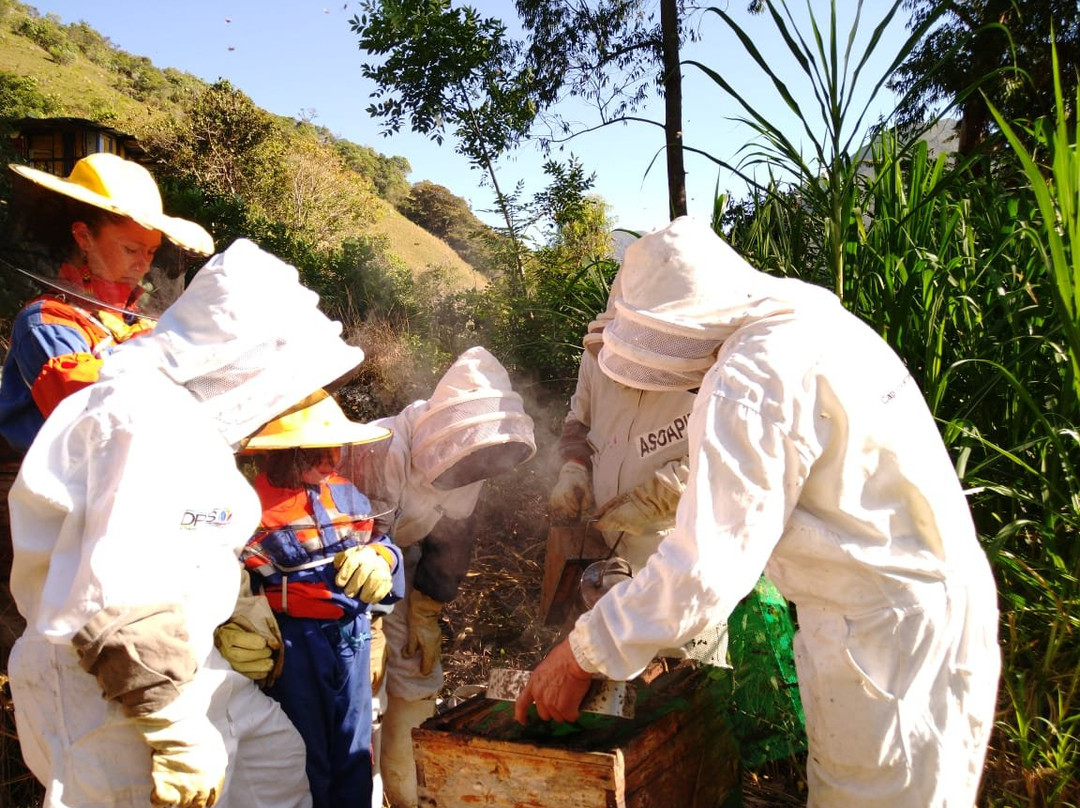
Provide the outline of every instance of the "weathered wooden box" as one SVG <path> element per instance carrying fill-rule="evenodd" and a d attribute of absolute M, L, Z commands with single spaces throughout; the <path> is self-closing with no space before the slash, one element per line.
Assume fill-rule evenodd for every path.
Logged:
<path fill-rule="evenodd" d="M 418 779 L 419 805 L 423 808 L 465 808 L 471 806 L 502 806 L 517 808 L 717 808 L 739 792 L 739 753 L 726 722 L 723 701 L 707 688 L 708 675 L 704 668 L 679 667 L 647 683 L 638 680 L 635 718 L 631 720 L 586 714 L 573 725 L 532 720 L 525 728 L 513 721 L 513 704 L 493 701 L 477 696 L 428 721 L 412 732 Z"/>

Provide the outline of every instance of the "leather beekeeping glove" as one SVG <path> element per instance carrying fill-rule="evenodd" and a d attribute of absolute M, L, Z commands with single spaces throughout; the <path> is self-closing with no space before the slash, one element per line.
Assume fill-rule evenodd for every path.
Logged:
<path fill-rule="evenodd" d="M 218 627 L 214 634 L 214 644 L 233 669 L 261 685 L 271 686 L 281 672 L 284 660 L 284 642 L 275 617 L 265 597 L 261 595 L 240 595 L 230 620 Z"/>
<path fill-rule="evenodd" d="M 385 677 L 388 652 L 386 637 L 383 627 L 383 617 L 372 618 L 371 625 L 370 662 L 370 670 L 372 690 L 372 694 L 378 694 L 380 688 Z"/>
<path fill-rule="evenodd" d="M 336 554 L 334 558 L 334 564 L 338 571 L 335 581 L 348 597 L 357 597 L 365 603 L 378 603 L 390 592 L 393 582 L 392 573 L 396 560 L 392 552 L 377 544 L 367 544 L 349 548 Z"/>
<path fill-rule="evenodd" d="M 227 753 L 220 733 L 204 715 L 195 715 L 173 718 L 164 717 L 176 703 L 159 714 L 150 714 L 134 718 L 135 726 L 153 752 L 151 773 L 153 782 L 151 801 L 152 806 L 175 806 L 179 808 L 207 808 L 214 805 L 223 789 L 228 761 Z"/>
<path fill-rule="evenodd" d="M 598 520 L 595 526 L 600 531 L 621 531 L 631 535 L 640 535 L 653 526 L 673 520 L 682 491 L 654 476 L 644 483 L 607 501 L 597 511 Z"/>
<path fill-rule="evenodd" d="M 576 460 L 567 460 L 560 469 L 558 478 L 549 498 L 549 507 L 552 520 L 556 522 L 569 523 L 578 521 L 592 510 L 595 504 L 592 488 L 590 471 L 584 464 Z"/>
<path fill-rule="evenodd" d="M 439 622 L 439 616 L 445 604 L 428 596 L 415 588 L 408 595 L 407 622 L 407 636 L 406 643 L 401 652 L 404 658 L 412 658 L 416 653 L 420 652 L 420 674 L 426 676 L 431 672 L 440 656 L 441 630 Z"/>

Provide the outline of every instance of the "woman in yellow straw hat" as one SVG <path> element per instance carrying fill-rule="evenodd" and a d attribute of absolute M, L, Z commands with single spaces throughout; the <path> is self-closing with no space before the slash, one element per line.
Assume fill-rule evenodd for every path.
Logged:
<path fill-rule="evenodd" d="M 24 225 L 20 238 L 20 271 L 49 287 L 49 292 L 28 303 L 15 319 L 0 386 L 0 433 L 16 451 L 25 451 L 52 410 L 68 394 L 97 380 L 103 356 L 116 344 L 151 329 L 154 302 L 147 277 L 164 236 L 183 252 L 211 255 L 214 244 L 209 234 L 198 224 L 164 214 L 158 185 L 143 166 L 110 153 L 95 153 L 78 161 L 66 179 L 23 165 L 11 164 L 15 176 L 14 198 Z M 183 282 L 172 272 L 172 292 L 179 292 Z"/>

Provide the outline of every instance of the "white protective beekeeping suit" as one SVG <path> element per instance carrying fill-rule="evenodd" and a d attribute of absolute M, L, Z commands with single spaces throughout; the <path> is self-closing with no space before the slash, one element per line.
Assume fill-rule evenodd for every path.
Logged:
<path fill-rule="evenodd" d="M 705 225 L 684 217 L 631 245 L 622 268 L 622 288 L 598 361 L 616 381 L 646 389 L 700 389 L 690 421 L 690 479 L 678 508 L 676 528 L 636 578 L 617 587 L 578 620 L 569 641 L 580 666 L 622 680 L 638 674 L 659 647 L 691 636 L 710 621 L 727 616 L 764 570 L 799 611 L 796 660 L 809 740 L 809 805 L 836 808 L 973 805 L 993 718 L 999 668 L 996 592 L 989 565 L 978 543 L 966 501 L 934 421 L 907 369 L 883 340 L 822 289 L 756 272 Z"/>
<path fill-rule="evenodd" d="M 382 621 L 386 639 L 387 659 L 384 687 L 378 699 L 383 708 L 378 745 L 383 790 L 393 808 L 417 805 L 417 789 L 410 731 L 434 713 L 435 697 L 444 682 L 438 651 L 438 614 L 444 604 L 454 598 L 469 566 L 476 533 L 473 515 L 485 480 L 508 471 L 532 457 L 536 450 L 532 422 L 501 363 L 483 347 L 473 347 L 463 353 L 443 375 L 429 399 L 412 403 L 396 416 L 373 422 L 393 431 L 387 453 L 379 456 L 379 468 L 359 468 L 351 462 L 349 446 L 343 452 L 343 472 L 371 499 L 376 510 L 391 510 L 395 517 L 385 525 L 404 554 L 407 596 Z M 423 620 L 434 647 L 416 648 L 416 622 Z"/>
<path fill-rule="evenodd" d="M 318 296 L 301 286 L 296 270 L 247 241 L 239 241 L 204 266 L 150 334 L 121 346 L 106 362 L 99 382 L 67 398 L 48 420 L 26 456 L 10 497 L 14 549 L 13 596 L 28 625 L 12 652 L 10 672 L 20 742 L 27 765 L 46 786 L 47 808 L 74 805 L 146 807 L 160 774 L 168 780 L 170 768 L 222 767 L 224 786 L 215 794 L 221 806 L 309 806 L 303 742 L 277 704 L 223 660 L 213 645 L 214 627 L 230 618 L 240 583 L 239 552 L 260 521 L 259 499 L 235 466 L 236 444 L 283 409 L 356 367 L 364 353 L 340 340 L 340 326 L 317 311 Z"/>
<path fill-rule="evenodd" d="M 592 351 L 585 350 L 580 361 L 577 384 L 565 422 L 564 435 L 572 429 L 584 432 L 583 458 L 591 467 L 591 485 L 596 504 L 600 506 L 636 488 L 652 487 L 667 492 L 665 499 L 675 502 L 683 490 L 688 473 L 687 456 L 687 426 L 695 395 L 688 391 L 646 391 L 615 383 L 603 374 Z M 632 531 L 604 530 L 605 541 L 614 553 L 626 559 L 636 573 L 674 525 L 673 507 Z M 571 462 L 567 454 L 574 450 L 568 445 L 563 462 Z"/>

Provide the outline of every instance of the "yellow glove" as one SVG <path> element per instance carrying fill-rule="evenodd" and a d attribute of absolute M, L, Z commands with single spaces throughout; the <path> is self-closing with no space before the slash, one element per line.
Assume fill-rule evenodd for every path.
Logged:
<path fill-rule="evenodd" d="M 552 521 L 563 523 L 570 523 L 578 521 L 592 510 L 595 504 L 592 487 L 590 470 L 583 464 L 573 459 L 564 463 L 560 470 L 558 479 L 549 497 L 549 505 Z"/>
<path fill-rule="evenodd" d="M 134 719 L 135 726 L 153 751 L 151 772 L 153 783 L 151 806 L 175 806 L 179 808 L 207 808 L 214 805 L 222 791 L 228 762 L 228 757 L 221 735 L 203 714 L 172 720 L 159 714 L 151 714 Z"/>
<path fill-rule="evenodd" d="M 214 644 L 233 669 L 261 685 L 270 686 L 280 674 L 284 659 L 284 643 L 275 617 L 265 597 L 261 595 L 240 595 L 230 620 L 218 627 L 214 634 Z"/>
<path fill-rule="evenodd" d="M 674 489 L 657 478 L 653 478 L 629 491 L 612 498 L 602 505 L 596 512 L 598 519 L 595 526 L 600 531 L 621 531 L 631 535 L 640 535 L 650 528 L 673 520 L 682 491 Z"/>
<path fill-rule="evenodd" d="M 393 583 L 392 571 L 396 558 L 388 549 L 377 544 L 368 544 L 349 548 L 336 554 L 334 558 L 334 564 L 338 571 L 335 581 L 348 597 L 357 597 L 365 603 L 378 603 L 390 592 Z"/>
<path fill-rule="evenodd" d="M 439 615 L 445 604 L 426 595 L 417 589 L 413 589 L 408 598 L 407 623 L 407 639 L 401 653 L 404 658 L 412 658 L 418 651 L 421 655 L 420 672 L 423 676 L 429 675 L 440 656 L 441 629 L 439 622 Z"/>
<path fill-rule="evenodd" d="M 250 632 L 233 622 L 228 622 L 218 627 L 214 634 L 214 642 L 219 651 L 234 670 L 260 684 L 264 683 L 273 674 L 275 667 L 274 653 L 276 649 L 271 647 L 265 638 L 254 632 Z"/>

